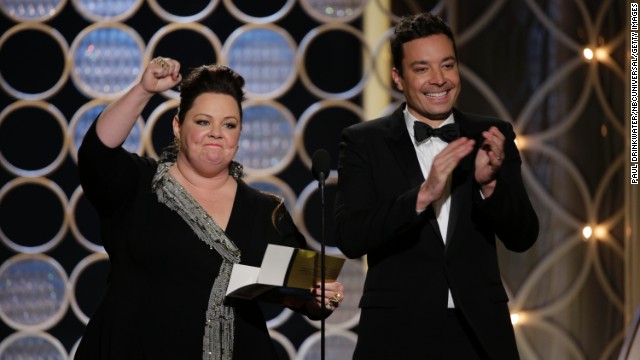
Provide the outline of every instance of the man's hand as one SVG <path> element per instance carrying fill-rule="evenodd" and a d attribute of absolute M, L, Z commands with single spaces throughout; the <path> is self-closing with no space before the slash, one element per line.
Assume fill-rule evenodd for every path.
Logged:
<path fill-rule="evenodd" d="M 496 184 L 496 175 L 500 168 L 504 160 L 504 146 L 505 136 L 495 127 L 491 127 L 488 131 L 484 131 L 482 134 L 485 139 L 477 154 L 475 162 L 475 180 L 481 187 L 482 193 L 485 198 L 491 196 Z"/>
<path fill-rule="evenodd" d="M 418 194 L 416 206 L 416 211 L 423 211 L 428 205 L 442 197 L 448 178 L 459 163 L 460 160 L 472 152 L 475 141 L 465 137 L 462 137 L 450 143 L 435 157 L 427 178 L 421 186 Z"/>

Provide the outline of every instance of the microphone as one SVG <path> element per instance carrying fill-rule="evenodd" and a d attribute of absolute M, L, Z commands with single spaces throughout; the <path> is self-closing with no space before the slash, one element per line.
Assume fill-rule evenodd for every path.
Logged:
<path fill-rule="evenodd" d="M 328 152 L 323 149 L 319 149 L 314 152 L 312 159 L 312 173 L 315 179 L 319 181 L 323 185 L 326 178 L 330 170 L 330 156 Z"/>
<path fill-rule="evenodd" d="M 330 170 L 330 155 L 325 149 L 320 149 L 315 151 L 312 157 L 312 173 L 315 179 L 318 180 L 321 199 L 321 249 L 320 253 L 321 263 L 321 297 L 322 301 L 321 330 L 321 360 L 325 360 L 325 323 L 324 314 L 326 310 L 326 306 L 324 302 L 325 296 L 325 275 L 326 271 L 325 258 L 325 193 L 324 191 L 326 178 Z"/>

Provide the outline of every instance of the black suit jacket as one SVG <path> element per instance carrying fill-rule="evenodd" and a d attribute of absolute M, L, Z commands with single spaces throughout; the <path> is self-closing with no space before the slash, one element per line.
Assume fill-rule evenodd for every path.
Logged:
<path fill-rule="evenodd" d="M 465 114 L 454 109 L 454 121 L 459 124 L 462 135 L 476 140 L 476 149 L 463 159 L 453 173 L 451 192 L 452 197 L 446 245 L 441 236 L 432 206 L 418 215 L 415 208 L 419 186 L 424 180 L 415 150 L 404 121 L 404 103 L 391 115 L 351 126 L 342 132 L 336 205 L 337 245 L 350 259 L 367 255 L 368 271 L 360 304 L 361 314 L 355 358 L 370 359 L 438 359 L 447 357 L 440 351 L 449 289 L 457 307 L 464 315 L 491 359 L 518 359 L 518 354 L 507 304 L 508 298 L 501 281 L 496 251 L 496 237 L 510 250 L 521 252 L 532 246 L 538 235 L 538 220 L 522 181 L 520 169 L 521 159 L 514 142 L 515 135 L 510 124 L 504 121 Z M 482 132 L 496 125 L 505 136 L 505 158 L 497 177 L 497 185 L 491 197 L 483 199 L 474 177 L 475 155 L 483 141 Z"/>

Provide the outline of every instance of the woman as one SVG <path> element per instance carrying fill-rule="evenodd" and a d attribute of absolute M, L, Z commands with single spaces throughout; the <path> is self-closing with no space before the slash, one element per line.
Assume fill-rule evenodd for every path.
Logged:
<path fill-rule="evenodd" d="M 224 297 L 232 266 L 237 262 L 258 267 L 268 243 L 304 248 L 305 242 L 279 198 L 253 189 L 240 180 L 242 167 L 232 160 L 237 150 L 241 129 L 244 78 L 227 67 L 214 65 L 195 68 L 181 83 L 181 100 L 178 114 L 173 118 L 174 147 L 163 154 L 158 161 L 126 152 L 121 146 L 145 106 L 154 94 L 168 90 L 181 82 L 180 64 L 169 58 L 157 58 L 148 65 L 139 83 L 104 110 L 87 133 L 79 152 L 79 171 L 84 193 L 97 209 L 101 219 L 103 244 L 110 258 L 111 268 L 106 295 L 89 323 L 74 359 L 267 359 L 276 357 L 260 307 L 256 301 L 229 300 Z M 310 290 L 315 296 L 289 306 L 315 320 L 328 315 L 343 299 L 343 286 L 338 282 L 326 284 L 324 300 L 318 287 Z M 323 301 L 329 310 L 322 311 Z"/>

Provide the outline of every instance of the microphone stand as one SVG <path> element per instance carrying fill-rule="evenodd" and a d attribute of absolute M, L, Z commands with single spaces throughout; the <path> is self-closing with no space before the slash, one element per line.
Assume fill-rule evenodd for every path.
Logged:
<path fill-rule="evenodd" d="M 319 149 L 314 153 L 312 161 L 312 167 L 311 169 L 314 176 L 318 180 L 321 199 L 321 237 L 320 241 L 321 245 L 320 255 L 321 259 L 321 326 L 321 360 L 325 360 L 325 316 L 327 313 L 327 308 L 325 303 L 326 283 L 325 246 L 325 181 L 327 174 L 330 170 L 330 158 L 328 152 L 322 149 Z"/>
<path fill-rule="evenodd" d="M 321 328 L 321 360 L 325 360 L 325 319 L 324 315 L 326 311 L 326 305 L 324 301 L 325 297 L 325 274 L 326 270 L 325 259 L 325 176 L 324 172 L 319 172 L 319 185 L 321 201 L 321 249 L 320 253 L 321 261 L 321 297 L 322 301 Z"/>

